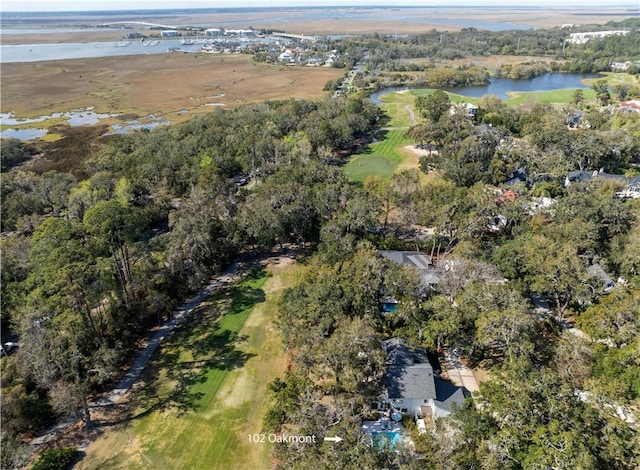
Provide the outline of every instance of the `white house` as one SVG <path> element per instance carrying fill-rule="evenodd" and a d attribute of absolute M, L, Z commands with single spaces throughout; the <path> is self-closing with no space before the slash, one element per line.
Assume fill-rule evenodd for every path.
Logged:
<path fill-rule="evenodd" d="M 376 405 L 377 409 L 404 414 L 416 418 L 429 417 L 433 419 L 450 416 L 453 404 L 462 405 L 468 395 L 463 388 L 454 386 L 451 382 L 441 379 L 434 371 L 424 351 L 411 349 L 400 338 L 393 338 L 382 343 L 387 355 L 385 381 L 385 388 Z"/>
<path fill-rule="evenodd" d="M 587 42 L 592 39 L 601 39 L 610 36 L 623 35 L 623 36 L 627 35 L 631 31 L 625 30 L 615 30 L 611 31 L 597 31 L 591 32 L 571 33 L 568 42 L 576 44 L 583 44 Z"/>
<path fill-rule="evenodd" d="M 460 113 L 462 113 L 469 117 L 476 117 L 478 113 L 479 107 L 471 103 L 455 103 L 450 108 L 450 114 L 453 115 Z"/>
<path fill-rule="evenodd" d="M 290 49 L 286 49 L 285 51 L 280 54 L 278 58 L 280 61 L 284 61 L 288 62 L 294 59 L 294 55 L 292 50 Z"/>

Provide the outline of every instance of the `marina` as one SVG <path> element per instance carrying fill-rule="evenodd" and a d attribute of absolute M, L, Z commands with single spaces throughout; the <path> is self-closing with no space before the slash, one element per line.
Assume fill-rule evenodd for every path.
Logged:
<path fill-rule="evenodd" d="M 225 49 L 240 50 L 255 42 L 288 44 L 292 42 L 291 39 L 275 36 L 262 36 L 260 37 L 222 37 L 213 39 L 201 38 L 190 38 L 156 39 L 140 41 L 90 42 L 5 45 L 0 46 L 0 63 L 33 62 L 52 60 L 61 60 L 147 54 L 157 54 L 169 52 L 199 52 L 204 48 L 215 46 Z"/>

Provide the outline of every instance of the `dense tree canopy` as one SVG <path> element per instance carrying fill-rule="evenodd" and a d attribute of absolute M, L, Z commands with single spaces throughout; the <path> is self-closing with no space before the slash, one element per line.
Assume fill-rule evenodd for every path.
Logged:
<path fill-rule="evenodd" d="M 573 105 L 581 107 L 583 125 L 571 129 L 566 120 L 575 111 L 533 101 L 511 108 L 494 96 L 480 99 L 477 116 L 451 112 L 450 97 L 440 90 L 415 101 L 421 120 L 406 135 L 429 150 L 417 169 L 399 171 L 388 178 L 370 177 L 362 187 L 348 182 L 338 164 L 374 131 L 381 110 L 358 95 L 314 101 L 294 100 L 253 104 L 197 116 L 184 124 L 109 138 L 99 151 L 87 156 L 84 181 L 59 171 L 39 174 L 12 168 L 37 150 L 11 140 L 3 151 L 2 218 L 2 321 L 20 336 L 21 345 L 3 389 L 3 463 L 19 456 L 17 451 L 5 459 L 5 443 L 19 443 L 18 433 L 35 430 L 59 413 L 81 411 L 88 427 L 92 424 L 88 401 L 100 385 L 109 381 L 150 327 L 162 321 L 181 300 L 236 257 L 293 244 L 317 252 L 306 259 L 295 286 L 283 294 L 276 323 L 291 363 L 288 372 L 269 386 L 272 405 L 264 421 L 265 429 L 322 436 L 335 433 L 347 439 L 340 446 L 278 447 L 274 453 L 280 468 L 441 468 L 635 468 L 639 462 L 637 437 L 629 424 L 610 410 L 634 404 L 640 395 L 638 340 L 640 269 L 640 204 L 620 193 L 640 165 L 640 124 L 636 114 L 613 113 L 599 105 L 631 91 L 607 89 L 596 81 L 597 104 L 576 94 Z M 409 452 L 373 451 L 359 428 L 381 390 L 386 364 L 381 342 L 396 335 L 435 354 L 459 347 L 467 364 L 488 369 L 492 380 L 482 384 L 477 402 L 464 404 L 448 421 L 437 421 L 426 437 L 415 436 L 421 460 Z M 420 72 L 403 78 L 423 85 L 443 87 L 487 81 L 486 70 L 412 64 L 411 59 L 459 57 L 472 54 L 537 54 L 564 61 L 548 67 L 568 71 L 597 71 L 609 67 L 609 58 L 630 56 L 639 33 L 563 48 L 563 29 L 489 32 L 469 28 L 453 33 L 430 32 L 405 38 L 351 37 L 334 45 L 357 61 L 369 53 L 368 71 Z M 421 274 L 380 257 L 379 249 L 418 250 L 430 257 L 437 282 L 426 283 Z M 529 76 L 543 70 L 538 63 L 500 69 L 503 75 Z M 586 181 L 567 181 L 569 172 L 581 170 Z M 391 299 L 398 303 L 395 312 L 382 311 L 382 303 Z M 564 331 L 569 322 L 581 329 L 575 336 Z M 604 288 L 602 272 L 618 286 Z"/>

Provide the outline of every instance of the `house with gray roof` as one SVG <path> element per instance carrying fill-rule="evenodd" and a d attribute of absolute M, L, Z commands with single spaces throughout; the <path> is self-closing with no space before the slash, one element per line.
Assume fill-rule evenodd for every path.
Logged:
<path fill-rule="evenodd" d="M 589 274 L 600 283 L 600 287 L 602 292 L 607 293 L 611 291 L 616 285 L 615 281 L 609 276 L 599 263 L 595 263 L 587 267 Z"/>
<path fill-rule="evenodd" d="M 622 175 L 612 174 L 606 173 L 602 170 L 589 171 L 577 170 L 568 173 L 565 178 L 565 187 L 567 187 L 574 183 L 582 183 L 590 181 L 595 178 L 606 180 L 618 181 L 625 184 L 629 183 L 630 179 Z"/>
<path fill-rule="evenodd" d="M 393 338 L 382 343 L 387 355 L 385 382 L 385 389 L 379 400 L 378 409 L 405 414 L 416 418 L 429 417 L 433 419 L 450 416 L 454 403 L 460 406 L 469 395 L 464 388 L 457 387 L 450 382 L 442 379 L 435 373 L 424 350 L 412 349 L 399 338 Z"/>
<path fill-rule="evenodd" d="M 435 271 L 431 257 L 427 254 L 415 251 L 395 251 L 383 250 L 379 252 L 381 256 L 397 264 L 411 267 L 419 270 L 426 285 L 433 287 L 440 281 Z"/>

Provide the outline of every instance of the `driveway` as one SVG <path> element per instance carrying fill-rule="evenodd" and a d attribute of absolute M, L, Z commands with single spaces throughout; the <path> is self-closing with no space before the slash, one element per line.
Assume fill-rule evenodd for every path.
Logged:
<path fill-rule="evenodd" d="M 471 393 L 479 391 L 479 387 L 472 370 L 463 364 L 460 359 L 460 351 L 456 348 L 451 348 L 445 352 L 445 361 L 444 361 L 447 374 L 452 383 L 457 386 L 464 387 Z"/>

